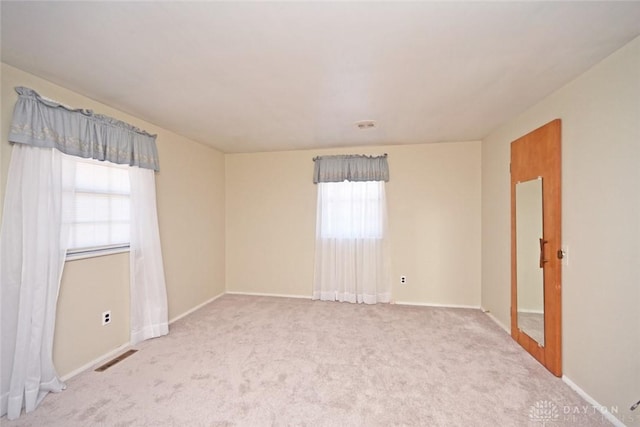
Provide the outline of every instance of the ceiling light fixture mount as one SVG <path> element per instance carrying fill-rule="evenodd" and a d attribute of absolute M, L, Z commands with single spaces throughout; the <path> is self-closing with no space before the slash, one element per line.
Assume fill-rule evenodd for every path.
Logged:
<path fill-rule="evenodd" d="M 367 129 L 371 129 L 375 127 L 376 127 L 376 122 L 373 120 L 363 120 L 355 122 L 355 124 L 358 128 L 362 130 Z"/>

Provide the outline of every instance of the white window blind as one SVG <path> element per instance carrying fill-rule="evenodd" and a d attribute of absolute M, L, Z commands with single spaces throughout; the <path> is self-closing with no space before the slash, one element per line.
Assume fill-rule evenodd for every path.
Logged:
<path fill-rule="evenodd" d="M 77 158 L 76 166 L 73 211 L 71 220 L 70 241 L 68 255 L 94 252 L 128 247 L 130 238 L 129 230 L 130 224 L 130 189 L 128 165 L 120 165 L 88 159 Z"/>

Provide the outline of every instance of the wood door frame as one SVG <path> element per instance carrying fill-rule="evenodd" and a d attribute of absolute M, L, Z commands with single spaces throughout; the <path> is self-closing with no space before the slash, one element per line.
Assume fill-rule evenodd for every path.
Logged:
<path fill-rule="evenodd" d="M 556 119 L 516 140 L 511 143 L 511 328 L 511 336 L 534 357 L 556 376 L 562 376 L 562 321 L 561 312 L 562 302 L 561 298 L 562 260 L 557 254 L 561 247 L 561 119 Z M 544 270 L 544 346 L 539 346 L 537 342 L 518 328 L 517 317 L 516 209 L 516 183 L 538 178 L 543 177 L 543 239 L 547 241 L 544 252 L 544 257 L 547 261 Z"/>

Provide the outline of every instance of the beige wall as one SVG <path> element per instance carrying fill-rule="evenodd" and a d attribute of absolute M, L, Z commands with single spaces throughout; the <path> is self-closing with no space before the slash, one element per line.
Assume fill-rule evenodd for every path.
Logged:
<path fill-rule="evenodd" d="M 161 170 L 156 176 L 158 212 L 168 296 L 170 320 L 224 292 L 224 239 L 224 154 L 197 143 L 12 67 L 2 64 L 2 102 L 0 158 L 1 195 L 3 199 L 11 145 L 6 141 L 13 108 L 17 98 L 13 87 L 21 85 L 31 87 L 43 95 L 71 106 L 86 108 L 120 119 L 158 135 L 157 140 Z M 74 261 L 66 263 L 60 292 L 54 349 L 54 360 L 60 375 L 64 375 L 128 342 L 129 282 L 128 253 Z M 112 309 L 112 324 L 102 327 L 100 321 L 101 312 Z"/>
<path fill-rule="evenodd" d="M 129 253 L 121 253 L 116 255 L 97 257 L 66 262 L 58 301 L 53 356 L 54 362 L 59 375 L 65 375 L 127 343 L 129 338 Z M 110 309 L 112 322 L 104 327 L 101 323 L 101 313 Z"/>
<path fill-rule="evenodd" d="M 388 153 L 391 178 L 386 188 L 389 213 L 389 227 L 392 258 L 393 299 L 399 302 L 476 306 L 480 304 L 480 142 L 463 142 L 457 143 L 344 148 L 338 149 L 226 155 L 226 188 L 227 234 L 226 255 L 227 291 L 234 292 L 267 293 L 310 297 L 313 277 L 316 201 L 316 187 L 312 182 L 313 156 L 325 154 L 377 154 Z M 408 284 L 399 285 L 399 275 L 407 275 Z"/>
<path fill-rule="evenodd" d="M 510 266 L 509 179 L 509 145 L 511 141 L 556 118 L 562 118 L 563 194 L 563 244 L 569 246 L 568 265 L 563 268 L 563 362 L 565 376 L 602 405 L 619 407 L 618 417 L 628 425 L 640 425 L 640 413 L 632 415 L 628 408 L 640 398 L 640 244 L 640 37 L 518 117 L 491 133 L 482 143 L 482 304 L 504 325 L 509 325 Z"/>

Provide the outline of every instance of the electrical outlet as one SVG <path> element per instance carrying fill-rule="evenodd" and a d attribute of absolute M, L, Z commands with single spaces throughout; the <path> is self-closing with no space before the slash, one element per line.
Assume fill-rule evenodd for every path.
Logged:
<path fill-rule="evenodd" d="M 109 310 L 102 313 L 102 324 L 103 326 L 109 324 L 111 321 L 111 311 Z"/>
<path fill-rule="evenodd" d="M 400 276 L 400 283 L 402 284 L 406 284 L 407 282 L 407 277 L 403 275 L 404 276 Z"/>

